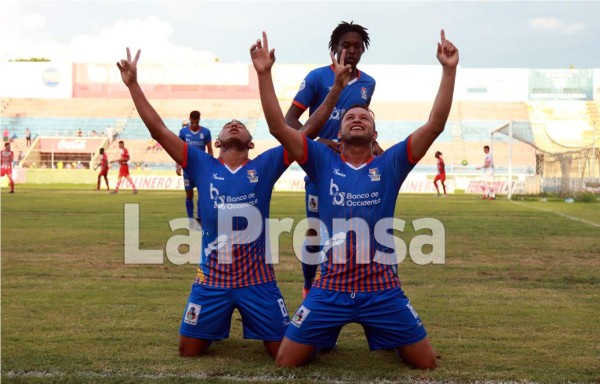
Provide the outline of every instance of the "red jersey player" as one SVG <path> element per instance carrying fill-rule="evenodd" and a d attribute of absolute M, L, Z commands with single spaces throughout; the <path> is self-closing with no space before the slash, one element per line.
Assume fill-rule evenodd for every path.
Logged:
<path fill-rule="evenodd" d="M 134 194 L 138 193 L 134 183 L 130 176 L 128 162 L 130 158 L 128 151 L 124 146 L 124 142 L 121 140 L 119 142 L 120 154 L 120 159 L 116 161 L 120 163 L 120 167 L 119 174 L 117 184 L 115 190 L 110 192 L 114 194 L 118 193 L 119 187 L 124 176 L 131 185 L 133 189 Z"/>
<path fill-rule="evenodd" d="M 441 186 L 442 184 L 444 194 L 442 195 L 445 197 L 447 196 L 445 184 L 446 177 L 445 170 L 445 164 L 440 151 L 436 151 L 435 156 L 437 160 L 437 166 L 438 172 L 434 180 L 434 184 L 437 192 L 437 196 L 441 196 L 440 192 L 437 184 L 438 180 L 441 181 Z"/>
<path fill-rule="evenodd" d="M 99 165 L 100 169 L 100 173 L 98 174 L 97 185 L 97 190 L 100 190 L 100 186 L 102 177 L 104 177 L 105 182 L 107 187 L 107 190 L 110 190 L 107 175 L 109 168 L 109 163 L 108 158 L 105 152 L 104 148 L 101 148 L 99 152 L 101 156 L 101 163 L 94 168 L 96 170 Z"/>
<path fill-rule="evenodd" d="M 5 143 L 5 149 L 1 153 L 1 161 L 0 165 L 1 171 L 0 177 L 7 176 L 9 180 L 10 193 L 14 193 L 14 182 L 12 178 L 12 166 L 14 159 L 14 153 L 11 151 L 9 142 Z"/>

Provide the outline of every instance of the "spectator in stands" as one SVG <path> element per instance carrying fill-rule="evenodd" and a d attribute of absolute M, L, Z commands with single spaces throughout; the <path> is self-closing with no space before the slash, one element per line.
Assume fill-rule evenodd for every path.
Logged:
<path fill-rule="evenodd" d="M 3 141 L 6 143 L 10 141 L 10 133 L 7 127 L 3 131 Z"/>
<path fill-rule="evenodd" d="M 26 144 L 27 147 L 30 147 L 31 145 L 31 132 L 29 128 L 26 128 L 24 132 L 25 136 Z"/>
<path fill-rule="evenodd" d="M 200 126 L 201 113 L 195 110 L 190 112 L 189 119 L 189 125 L 181 129 L 179 133 L 179 138 L 189 146 L 198 149 L 202 152 L 206 152 L 213 157 L 211 138 L 211 133 L 207 128 Z M 190 221 L 190 227 L 195 229 L 196 225 L 194 221 L 194 189 L 200 184 L 194 181 L 185 170 L 183 172 L 184 184 L 186 195 L 185 205 L 187 215 Z M 181 177 L 182 169 L 180 165 L 176 163 L 176 172 Z M 198 202 L 198 215 L 196 221 L 200 222 L 200 211 L 199 213 L 200 202 Z"/>
<path fill-rule="evenodd" d="M 96 130 L 92 130 L 90 136 L 93 137 L 97 137 L 98 135 Z"/>
<path fill-rule="evenodd" d="M 83 130 L 82 132 L 81 127 L 77 132 L 77 137 L 83 137 Z"/>
<path fill-rule="evenodd" d="M 494 167 L 493 158 L 488 145 L 486 145 L 483 147 L 485 155 L 484 162 L 482 166 L 477 167 L 478 170 L 482 168 L 484 173 L 482 187 L 483 191 L 483 195 L 482 199 L 494 200 L 496 198 L 495 189 L 493 184 L 494 178 Z"/>
<path fill-rule="evenodd" d="M 437 170 L 438 172 L 434 179 L 434 185 L 436 189 L 438 197 L 442 196 L 440 193 L 437 182 L 440 181 L 443 188 L 443 193 L 444 191 L 443 197 L 446 197 L 447 195 L 445 183 L 446 178 L 445 169 L 445 164 L 440 151 L 435 151 L 435 157 L 437 160 Z"/>

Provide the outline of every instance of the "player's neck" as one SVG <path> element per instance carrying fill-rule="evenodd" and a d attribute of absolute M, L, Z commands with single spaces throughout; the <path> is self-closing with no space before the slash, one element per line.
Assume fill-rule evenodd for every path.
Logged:
<path fill-rule="evenodd" d="M 345 161 L 353 166 L 357 167 L 370 161 L 373 156 L 372 148 L 372 144 L 368 143 L 360 144 L 344 143 L 342 152 L 342 156 Z"/>
<path fill-rule="evenodd" d="M 219 159 L 231 169 L 235 169 L 244 164 L 248 159 L 248 149 L 242 149 L 234 147 L 230 147 L 224 148 L 223 146 L 220 150 Z"/>
<path fill-rule="evenodd" d="M 350 76 L 350 81 L 351 81 L 357 78 L 359 74 L 359 71 L 357 67 L 355 67 L 352 69 L 351 78 Z"/>

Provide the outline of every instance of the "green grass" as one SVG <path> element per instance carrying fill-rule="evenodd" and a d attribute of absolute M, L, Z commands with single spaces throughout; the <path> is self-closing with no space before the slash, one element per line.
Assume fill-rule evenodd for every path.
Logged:
<path fill-rule="evenodd" d="M 446 265 L 417 266 L 408 257 L 398 268 L 404 289 L 426 325 L 432 343 L 441 358 L 438 370 L 426 372 L 416 371 L 401 363 L 392 351 L 369 352 L 361 326 L 351 324 L 341 332 L 338 352 L 319 356 L 312 365 L 296 369 L 276 368 L 260 342 L 242 339 L 239 315 L 234 313 L 231 338 L 214 345 L 207 356 L 191 359 L 178 357 L 177 338 L 180 319 L 195 273 L 196 265 L 172 265 L 165 259 L 164 265 L 125 265 L 123 250 L 123 204 L 140 202 L 140 249 L 162 249 L 172 234 L 167 221 L 184 215 L 183 191 L 110 194 L 58 185 L 47 188 L 20 187 L 13 196 L 2 190 L 2 382 L 28 383 L 139 382 L 185 383 L 194 382 L 219 383 L 244 381 L 294 383 L 339 382 L 423 382 L 526 381 L 556 383 L 569 382 L 600 382 L 600 202 L 566 204 L 560 200 L 538 201 L 482 201 L 471 195 L 453 195 L 445 200 L 423 195 L 400 195 L 397 206 L 397 216 L 407 221 L 402 237 L 408 240 L 415 235 L 410 222 L 416 218 L 433 217 L 443 221 L 446 231 Z M 283 235 L 281 263 L 276 266 L 278 283 L 291 313 L 300 305 L 301 267 L 290 251 L 290 236 Z M 271 208 L 273 217 L 293 217 L 297 221 L 304 217 L 303 194 L 275 193 Z"/>

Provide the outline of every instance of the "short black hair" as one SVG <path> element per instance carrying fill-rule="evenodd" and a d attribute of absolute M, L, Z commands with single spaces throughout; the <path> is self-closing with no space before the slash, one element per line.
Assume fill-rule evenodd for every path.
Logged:
<path fill-rule="evenodd" d="M 99 153 L 102 154 L 104 153 L 104 148 L 100 148 Z"/>
<path fill-rule="evenodd" d="M 196 110 L 192 111 L 191 110 L 189 117 L 191 119 L 200 119 L 200 112 Z"/>
<path fill-rule="evenodd" d="M 124 144 L 124 142 L 125 141 L 121 140 L 120 139 L 119 144 Z"/>
<path fill-rule="evenodd" d="M 486 145 L 482 148 L 487 149 L 489 150 L 491 148 L 487 145 Z"/>
<path fill-rule="evenodd" d="M 340 125 L 339 129 L 341 130 L 342 121 L 349 110 L 357 108 L 360 108 L 365 110 L 369 112 L 369 113 L 373 118 L 373 127 L 375 131 L 376 129 L 375 116 L 374 112 L 370 109 L 368 104 L 355 104 L 345 110 L 342 114 L 339 125 Z"/>
<path fill-rule="evenodd" d="M 368 35 L 367 29 L 358 24 L 354 24 L 352 20 L 350 23 L 342 21 L 332 32 L 330 41 L 329 46 L 330 51 L 334 51 L 334 49 L 338 44 L 340 40 L 342 35 L 349 32 L 355 32 L 361 35 L 363 42 L 363 49 L 365 50 L 369 48 L 370 42 L 369 33 Z"/>

